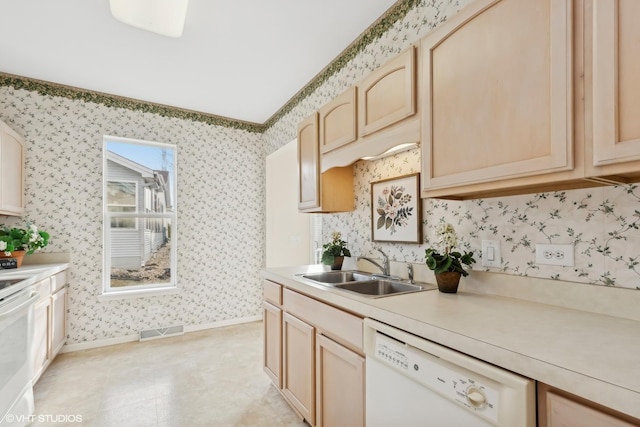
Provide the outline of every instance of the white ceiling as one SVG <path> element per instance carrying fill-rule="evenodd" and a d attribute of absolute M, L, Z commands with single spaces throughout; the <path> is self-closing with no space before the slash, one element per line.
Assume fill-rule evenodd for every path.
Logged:
<path fill-rule="evenodd" d="M 0 7 L 0 71 L 41 80 L 263 124 L 370 25 L 397 1 L 391 0 L 190 0 L 183 36 L 177 39 L 161 36 L 125 25 L 111 17 L 108 0 L 2 0 Z"/>

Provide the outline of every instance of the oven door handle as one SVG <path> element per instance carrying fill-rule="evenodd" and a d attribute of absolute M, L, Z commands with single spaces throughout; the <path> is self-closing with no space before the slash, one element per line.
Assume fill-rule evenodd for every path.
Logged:
<path fill-rule="evenodd" d="M 16 312 L 29 305 L 36 301 L 40 296 L 39 292 L 32 292 L 31 296 L 28 299 L 21 302 L 17 300 L 14 304 L 9 304 L 8 307 L 4 307 L 0 308 L 0 320 L 11 315 Z"/>

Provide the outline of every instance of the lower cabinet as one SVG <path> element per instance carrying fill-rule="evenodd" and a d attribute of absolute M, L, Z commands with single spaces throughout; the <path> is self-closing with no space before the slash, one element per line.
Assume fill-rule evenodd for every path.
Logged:
<path fill-rule="evenodd" d="M 263 325 L 264 331 L 263 364 L 264 371 L 278 388 L 282 388 L 282 379 L 281 375 L 282 359 L 282 310 L 272 304 L 267 302 L 263 302 Z"/>
<path fill-rule="evenodd" d="M 364 357 L 344 347 L 323 335 L 316 334 L 316 420 L 318 426 L 364 426 L 365 366 L 365 361 Z"/>
<path fill-rule="evenodd" d="M 41 295 L 34 307 L 34 334 L 32 343 L 33 361 L 33 383 L 35 384 L 53 360 L 63 346 L 66 340 L 67 284 L 66 270 L 36 283 L 36 289 Z"/>
<path fill-rule="evenodd" d="M 282 391 L 284 395 L 310 425 L 315 425 L 315 377 L 314 372 L 315 362 L 314 353 L 315 347 L 314 342 L 315 332 L 314 327 L 285 312 L 283 316 L 283 339 L 282 343 L 283 365 L 283 382 Z"/>
<path fill-rule="evenodd" d="M 631 427 L 640 425 L 640 420 L 630 417 L 568 393 L 554 388 L 542 383 L 538 383 L 538 426 L 543 427 Z"/>
<path fill-rule="evenodd" d="M 264 319 L 264 370 L 292 407 L 312 426 L 337 427 L 348 426 L 353 427 L 364 426 L 365 403 L 365 360 L 362 347 L 362 319 L 344 311 L 266 280 L 265 284 Z M 281 324 L 280 334 L 278 328 Z"/>

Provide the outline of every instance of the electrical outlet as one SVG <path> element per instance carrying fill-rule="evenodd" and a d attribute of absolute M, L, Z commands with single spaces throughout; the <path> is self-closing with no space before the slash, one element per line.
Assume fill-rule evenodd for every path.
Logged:
<path fill-rule="evenodd" d="M 536 264 L 567 266 L 574 266 L 574 246 L 571 244 L 566 245 L 562 244 L 536 244 Z"/>
<path fill-rule="evenodd" d="M 482 240 L 482 266 L 489 267 L 501 267 L 501 260 L 500 241 L 496 240 Z"/>

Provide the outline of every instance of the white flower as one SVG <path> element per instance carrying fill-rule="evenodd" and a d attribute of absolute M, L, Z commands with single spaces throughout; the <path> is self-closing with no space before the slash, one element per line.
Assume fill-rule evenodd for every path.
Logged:
<path fill-rule="evenodd" d="M 437 226 L 435 232 L 435 236 L 439 243 L 446 247 L 447 252 L 451 249 L 457 246 L 458 242 L 457 236 L 454 228 L 451 224 L 447 223 L 442 223 Z"/>
<path fill-rule="evenodd" d="M 0 251 L 4 251 L 7 247 L 7 243 L 4 241 L 0 241 Z"/>
<path fill-rule="evenodd" d="M 29 229 L 35 234 L 39 233 L 38 232 L 38 229 L 36 225 L 33 224 L 29 226 Z"/>

